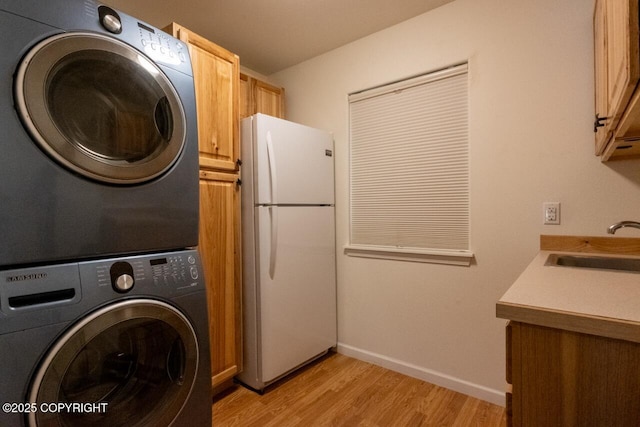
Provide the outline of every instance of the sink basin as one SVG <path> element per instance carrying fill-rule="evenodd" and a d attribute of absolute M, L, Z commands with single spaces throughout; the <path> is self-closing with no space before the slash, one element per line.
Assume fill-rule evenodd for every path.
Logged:
<path fill-rule="evenodd" d="M 582 268 L 586 268 L 602 270 L 608 270 L 640 273 L 640 259 L 632 258 L 616 258 L 612 257 L 571 255 L 550 254 L 545 263 L 545 266 L 556 266 Z"/>

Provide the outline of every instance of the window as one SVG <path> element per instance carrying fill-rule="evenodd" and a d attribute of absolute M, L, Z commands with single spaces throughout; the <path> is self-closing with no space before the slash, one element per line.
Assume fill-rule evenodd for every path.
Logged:
<path fill-rule="evenodd" d="M 350 255 L 469 265 L 472 254 L 469 249 L 469 174 L 467 65 L 463 64 L 403 81 L 349 95 L 350 113 L 350 242 L 345 252 Z"/>

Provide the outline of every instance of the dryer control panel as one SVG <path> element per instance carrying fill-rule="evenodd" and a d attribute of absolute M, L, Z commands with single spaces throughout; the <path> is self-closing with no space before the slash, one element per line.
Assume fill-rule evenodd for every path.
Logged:
<path fill-rule="evenodd" d="M 138 22 L 140 40 L 144 51 L 149 57 L 155 61 L 174 65 L 178 65 L 188 60 L 188 55 L 186 46 L 180 41 L 161 31 L 157 31 L 153 28 L 142 23 Z"/>
<path fill-rule="evenodd" d="M 184 44 L 178 40 L 173 38 L 161 31 L 157 31 L 152 27 L 143 23 L 138 21 L 139 36 L 140 42 L 145 53 L 154 61 L 168 64 L 177 65 L 187 61 L 187 56 L 184 52 L 185 48 Z M 107 6 L 102 5 L 98 7 L 99 21 L 101 26 L 110 33 L 117 35 L 122 33 L 123 29 L 123 23 L 120 14 L 115 10 Z"/>

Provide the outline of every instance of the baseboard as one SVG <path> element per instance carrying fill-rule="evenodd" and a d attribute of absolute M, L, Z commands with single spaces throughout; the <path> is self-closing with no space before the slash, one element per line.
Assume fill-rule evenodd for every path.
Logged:
<path fill-rule="evenodd" d="M 505 407 L 505 393 L 497 390 L 492 389 L 441 373 L 401 361 L 344 344 L 338 343 L 337 348 L 338 353 L 377 365 L 399 373 L 465 394 L 501 406 Z"/>

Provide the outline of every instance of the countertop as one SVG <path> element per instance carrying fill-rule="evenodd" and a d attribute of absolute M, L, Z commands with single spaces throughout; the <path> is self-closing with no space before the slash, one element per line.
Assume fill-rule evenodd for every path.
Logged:
<path fill-rule="evenodd" d="M 640 258 L 640 239 L 597 237 L 565 236 L 541 236 L 541 250 L 525 270 L 497 303 L 496 308 L 497 317 L 533 324 L 619 339 L 623 339 L 640 343 L 640 273 L 635 273 L 557 266 L 544 266 L 550 253 L 581 255 L 596 255 Z"/>

